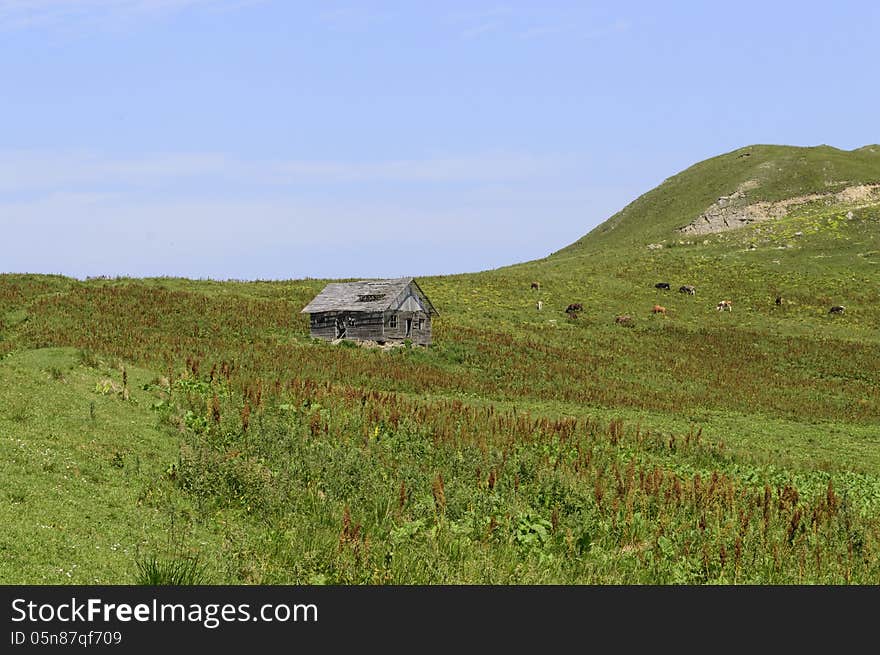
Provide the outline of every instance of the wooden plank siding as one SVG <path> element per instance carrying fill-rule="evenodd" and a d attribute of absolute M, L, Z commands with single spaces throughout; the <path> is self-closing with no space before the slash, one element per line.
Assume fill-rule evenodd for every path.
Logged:
<path fill-rule="evenodd" d="M 432 341 L 431 318 L 427 313 L 419 311 L 415 312 L 389 311 L 385 313 L 384 335 L 386 340 L 391 340 L 402 341 L 408 338 L 414 343 L 422 345 L 430 345 Z M 412 320 L 412 330 L 409 336 L 406 335 L 406 319 Z M 397 327 L 393 329 L 390 325 L 393 316 L 397 316 Z M 422 329 L 418 328 L 420 318 L 422 321 Z"/>
<path fill-rule="evenodd" d="M 341 321 L 345 328 L 345 338 L 360 340 L 374 340 L 379 341 L 383 339 L 383 312 L 368 312 L 333 311 L 310 314 L 310 332 L 313 337 L 328 339 L 337 339 L 337 331 L 336 324 L 337 320 Z"/>
<path fill-rule="evenodd" d="M 323 312 L 310 315 L 310 333 L 312 337 L 330 340 L 337 339 L 336 319 L 345 323 L 345 338 L 354 340 L 393 341 L 403 341 L 408 338 L 414 343 L 428 346 L 432 341 L 431 317 L 423 312 L 401 312 L 391 311 L 383 313 L 373 312 L 365 313 L 344 312 Z M 409 318 L 413 322 L 410 337 L 406 336 L 406 322 Z M 393 316 L 397 316 L 397 327 L 391 327 Z M 419 319 L 423 324 L 419 329 Z"/>

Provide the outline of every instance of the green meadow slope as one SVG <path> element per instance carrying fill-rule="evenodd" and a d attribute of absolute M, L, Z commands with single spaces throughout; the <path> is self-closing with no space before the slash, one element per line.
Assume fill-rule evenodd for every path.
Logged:
<path fill-rule="evenodd" d="M 439 311 L 433 347 L 380 350 L 312 341 L 300 310 L 327 281 L 227 282 L 174 279 L 90 279 L 27 275 L 0 275 L 0 515 L 8 529 L 0 538 L 0 581 L 16 583 L 167 581 L 233 583 L 825 583 L 880 582 L 880 344 L 880 145 L 847 152 L 825 147 L 750 146 L 697 164 L 638 199 L 574 244 L 544 259 L 479 273 L 418 278 Z M 742 216 L 755 221 L 734 229 L 715 229 Z M 574 319 L 563 311 L 573 301 L 585 307 Z M 732 312 L 715 310 L 721 299 L 732 300 Z M 614 322 L 622 313 L 632 317 L 627 328 Z M 686 284 L 696 287 L 696 295 L 677 293 Z"/>

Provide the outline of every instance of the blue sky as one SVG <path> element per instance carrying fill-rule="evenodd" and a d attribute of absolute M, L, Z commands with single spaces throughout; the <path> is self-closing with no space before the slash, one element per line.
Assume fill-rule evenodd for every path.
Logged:
<path fill-rule="evenodd" d="M 122 276 L 168 275 L 220 279 L 283 279 L 309 277 L 387 277 L 477 271 L 545 256 L 577 239 L 640 194 L 699 160 L 753 143 L 826 144 L 847 150 L 880 141 L 880 87 L 875 79 L 880 56 L 880 4 L 873 2 L 539 2 L 301 2 L 261 0 L 0 0 L 0 231 L 0 271 Z"/>

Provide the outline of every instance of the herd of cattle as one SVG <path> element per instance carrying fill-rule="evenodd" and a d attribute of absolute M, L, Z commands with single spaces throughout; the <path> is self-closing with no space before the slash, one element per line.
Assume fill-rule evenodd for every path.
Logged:
<path fill-rule="evenodd" d="M 582 303 L 571 303 L 566 307 L 565 312 L 570 319 L 576 319 L 583 308 Z M 732 300 L 724 299 L 717 302 L 716 311 L 732 311 Z M 620 315 L 615 318 L 615 323 L 626 326 L 633 326 L 633 318 L 628 315 Z M 678 290 L 681 294 L 696 295 L 696 288 L 691 285 L 681 285 Z M 667 311 L 666 307 L 654 303 L 651 312 L 655 315 L 659 314 L 666 315 Z M 845 307 L 841 305 L 834 305 L 829 310 L 828 314 L 841 314 L 845 313 Z M 667 282 L 658 282 L 653 286 L 659 290 L 671 290 L 671 285 Z M 531 283 L 530 290 L 540 290 L 540 283 L 536 281 Z M 778 306 L 783 305 L 782 296 L 776 296 L 774 303 Z M 543 310 L 543 302 L 539 299 L 535 304 L 538 311 Z"/>

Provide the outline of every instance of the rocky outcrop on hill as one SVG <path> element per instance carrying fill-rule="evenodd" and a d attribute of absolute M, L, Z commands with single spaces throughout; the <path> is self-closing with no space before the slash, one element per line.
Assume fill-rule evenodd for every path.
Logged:
<path fill-rule="evenodd" d="M 834 193 L 804 195 L 773 202 L 763 201 L 747 203 L 748 191 L 757 187 L 759 183 L 753 179 L 742 184 L 732 195 L 719 197 L 706 211 L 688 224 L 678 229 L 681 233 L 700 235 L 732 230 L 757 222 L 770 220 L 784 217 L 795 207 L 814 202 L 823 202 L 829 206 L 835 205 L 862 206 L 880 203 L 880 184 L 850 186 Z"/>

